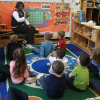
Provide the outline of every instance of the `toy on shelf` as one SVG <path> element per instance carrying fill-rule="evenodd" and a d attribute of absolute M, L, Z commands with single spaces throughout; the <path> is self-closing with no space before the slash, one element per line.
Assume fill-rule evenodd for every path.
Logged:
<path fill-rule="evenodd" d="M 84 32 L 83 35 L 87 38 L 91 39 L 92 32 Z"/>
<path fill-rule="evenodd" d="M 80 25 L 82 26 L 78 26 L 75 31 L 76 32 L 81 33 L 79 34 L 83 34 L 84 26 Z"/>
<path fill-rule="evenodd" d="M 83 13 L 81 13 L 78 15 L 79 21 L 80 22 L 87 22 L 87 18 L 85 17 Z"/>
<path fill-rule="evenodd" d="M 76 13 L 74 21 L 75 20 L 77 22 L 79 22 L 79 19 L 77 14 Z"/>
<path fill-rule="evenodd" d="M 91 39 L 94 41 L 96 41 L 97 35 L 97 30 L 92 29 L 92 34 Z"/>

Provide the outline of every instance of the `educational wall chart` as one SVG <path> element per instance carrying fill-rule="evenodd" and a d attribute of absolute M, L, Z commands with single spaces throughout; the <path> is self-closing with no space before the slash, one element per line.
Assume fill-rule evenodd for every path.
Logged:
<path fill-rule="evenodd" d="M 69 24 L 70 16 L 70 3 L 66 3 L 54 2 L 43 2 L 23 1 L 24 5 L 24 11 L 30 14 L 31 16 L 28 18 L 27 19 L 31 25 L 35 27 L 36 28 L 38 28 L 40 32 L 50 31 L 53 32 L 58 32 L 60 30 L 65 30 L 63 31 L 68 32 L 69 30 L 70 22 Z M 7 29 L 11 29 L 11 28 L 12 12 L 16 9 L 15 7 L 17 2 L 19 1 L 0 1 L 0 8 L 1 20 L 1 24 L 6 24 L 7 28 Z M 69 13 L 66 16 L 66 17 L 61 16 L 59 17 L 56 16 L 55 18 L 55 11 L 59 12 L 59 11 L 60 7 L 61 9 L 61 12 L 63 12 L 62 10 L 64 10 L 64 12 Z M 60 18 L 60 24 L 58 21 L 57 23 L 58 19 L 56 18 Z M 60 13 L 56 14 L 59 15 L 59 14 Z M 68 21 L 66 21 L 67 18 Z M 66 22 L 64 22 L 65 19 Z M 63 7 L 62 9 L 61 7 L 62 7 Z"/>
<path fill-rule="evenodd" d="M 25 13 L 28 13 L 30 15 L 27 19 L 31 25 L 33 25 L 35 27 L 42 27 L 40 26 L 44 27 L 48 26 L 48 20 L 46 19 L 44 19 L 44 14 L 45 14 L 44 10 L 39 7 L 25 7 L 24 9 Z"/>
<path fill-rule="evenodd" d="M 55 8 L 55 14 L 54 23 L 55 25 L 62 24 L 68 24 L 70 20 L 70 17 L 69 6 L 60 6 L 56 5 Z"/>

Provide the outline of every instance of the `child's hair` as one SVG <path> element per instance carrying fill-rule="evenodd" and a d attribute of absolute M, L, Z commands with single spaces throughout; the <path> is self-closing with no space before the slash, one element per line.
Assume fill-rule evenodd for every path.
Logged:
<path fill-rule="evenodd" d="M 93 48 L 91 54 L 92 58 L 95 63 L 100 63 L 100 49 L 98 48 Z"/>
<path fill-rule="evenodd" d="M 16 43 L 18 38 L 19 37 L 15 34 L 14 34 L 10 36 L 10 40 L 12 43 Z"/>
<path fill-rule="evenodd" d="M 52 65 L 52 69 L 53 69 L 55 73 L 59 75 L 60 73 L 61 75 L 64 70 L 64 65 L 61 61 L 57 60 L 55 61 L 54 61 Z"/>
<path fill-rule="evenodd" d="M 23 7 L 24 9 L 24 3 L 19 1 L 16 5 L 15 8 L 16 6 L 17 10 L 22 3 Z"/>
<path fill-rule="evenodd" d="M 57 51 L 58 58 L 59 56 L 62 60 L 65 55 L 66 51 L 67 50 L 61 49 L 63 48 L 58 48 Z"/>
<path fill-rule="evenodd" d="M 85 66 L 90 63 L 90 58 L 87 54 L 83 53 L 82 52 L 79 56 L 80 62 L 82 66 Z"/>
<path fill-rule="evenodd" d="M 63 30 L 59 30 L 61 31 L 58 31 L 58 35 L 61 36 L 62 39 L 65 35 L 65 32 Z"/>
<path fill-rule="evenodd" d="M 49 39 L 53 36 L 48 32 L 47 31 L 44 35 L 44 36 L 46 40 L 51 40 Z"/>
<path fill-rule="evenodd" d="M 26 61 L 25 54 L 23 49 L 19 48 L 20 49 L 16 49 L 13 54 L 13 58 L 15 62 L 15 65 L 13 69 L 14 74 L 14 78 L 17 78 L 21 75 L 19 74 L 24 74 L 27 67 Z"/>

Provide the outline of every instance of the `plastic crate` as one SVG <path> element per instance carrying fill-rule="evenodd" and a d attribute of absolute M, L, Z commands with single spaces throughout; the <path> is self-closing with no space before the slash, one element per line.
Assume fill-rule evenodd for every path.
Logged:
<path fill-rule="evenodd" d="M 87 2 L 87 7 L 92 7 L 93 3 L 91 2 Z"/>

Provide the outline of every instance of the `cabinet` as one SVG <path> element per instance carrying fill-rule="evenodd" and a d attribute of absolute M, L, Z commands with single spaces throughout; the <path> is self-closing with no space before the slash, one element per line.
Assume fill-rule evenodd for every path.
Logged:
<path fill-rule="evenodd" d="M 87 21 L 91 20 L 92 18 L 92 13 L 93 9 L 98 9 L 98 7 L 96 7 L 96 3 L 99 2 L 100 2 L 100 1 L 96 0 L 83 0 L 82 3 L 82 9 L 84 13 L 84 15 L 87 19 Z M 87 3 L 90 2 L 94 3 L 92 5 L 92 7 L 87 7 Z M 98 18 L 99 18 L 99 17 L 98 16 Z"/>
<path fill-rule="evenodd" d="M 90 46 L 95 46 L 93 47 L 99 48 L 100 46 L 100 29 L 95 28 L 88 25 L 82 24 L 79 22 L 75 22 L 77 21 L 72 20 L 72 26 L 71 35 L 70 39 L 71 41 L 72 42 L 79 47 L 85 51 L 90 54 L 91 52 Z"/>

